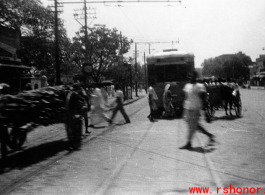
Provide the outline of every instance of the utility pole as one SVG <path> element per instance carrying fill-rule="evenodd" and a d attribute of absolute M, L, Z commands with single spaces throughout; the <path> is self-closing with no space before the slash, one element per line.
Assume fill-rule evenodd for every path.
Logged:
<path fill-rule="evenodd" d="M 102 4 L 111 3 L 181 3 L 181 0 L 156 0 L 158 1 L 140 0 L 142 1 L 137 0 L 119 1 L 120 0 L 106 1 L 92 1 L 86 2 L 86 0 L 82 1 L 71 1 L 65 2 L 67 1 L 62 1 L 58 2 L 58 0 L 54 0 L 55 8 L 55 56 L 56 76 L 56 84 L 59 85 L 61 81 L 60 80 L 60 70 L 59 51 L 59 43 L 58 36 L 59 38 L 58 27 L 58 4 L 71 4 L 84 3 L 85 8 L 85 41 L 86 47 L 87 45 L 87 13 L 86 4 L 89 3 L 104 3 Z M 87 59 L 87 46 L 86 48 L 85 58 Z"/>
<path fill-rule="evenodd" d="M 92 72 L 92 65 L 89 61 L 88 56 L 88 28 L 91 32 L 92 30 L 88 27 L 87 20 L 88 22 L 88 16 L 87 15 L 92 13 L 87 13 L 88 7 L 87 9 L 86 2 L 87 4 L 86 0 L 84 0 L 84 8 L 82 9 L 84 17 L 82 17 L 82 16 L 78 18 L 79 14 L 77 13 L 74 14 L 75 19 L 85 30 L 85 39 L 84 43 L 85 47 L 85 53 L 84 57 L 85 59 L 83 63 L 83 70 L 84 76 L 83 80 L 84 84 L 89 84 L 89 77 L 91 76 Z M 77 19 L 84 19 L 85 21 L 85 25 L 84 25 Z M 85 69 L 90 71 L 90 73 L 88 75 L 85 71 Z M 90 18 L 96 19 L 95 15 L 94 17 L 89 17 Z M 89 10 L 91 9 L 95 10 L 95 8 L 90 8 L 89 6 Z M 100 57 L 102 61 L 102 55 Z M 80 10 L 76 10 L 74 11 L 78 11 Z M 94 13 L 91 14 L 95 14 L 95 11 Z M 86 67 L 88 66 L 89 68 Z M 100 53 L 102 54 L 102 52 Z"/>
<path fill-rule="evenodd" d="M 120 50 L 121 60 L 121 64 L 123 67 L 123 44 L 122 37 L 122 33 L 120 30 L 120 40 L 121 46 Z"/>
<path fill-rule="evenodd" d="M 54 25 L 55 31 L 55 62 L 56 78 L 56 85 L 60 85 L 61 83 L 60 68 L 59 51 L 59 40 L 58 23 L 58 11 L 59 13 L 58 9 L 59 5 L 58 7 L 58 1 L 56 0 L 54 0 L 55 14 L 55 27 Z"/>
<path fill-rule="evenodd" d="M 145 51 L 144 54 L 144 62 L 145 76 L 145 87 L 146 93 L 148 88 L 147 83 L 147 66 L 145 62 Z"/>
<path fill-rule="evenodd" d="M 138 97 L 138 94 L 137 89 L 138 91 L 137 82 L 137 75 L 136 77 L 137 73 L 137 44 L 135 41 L 135 85 L 136 97 Z"/>
<path fill-rule="evenodd" d="M 87 24 L 87 13 L 86 0 L 84 0 L 84 4 L 85 18 L 85 61 L 89 60 L 87 59 L 88 57 L 88 50 L 87 52 L 88 48 L 87 50 L 88 44 L 88 39 Z"/>
<path fill-rule="evenodd" d="M 130 68 L 130 85 L 131 91 L 131 95 L 130 99 L 132 99 L 132 92 L 133 88 L 132 79 L 132 64 L 131 63 L 129 64 Z"/>
<path fill-rule="evenodd" d="M 123 55 L 123 42 L 122 37 L 122 33 L 120 30 L 120 49 L 119 53 L 120 57 L 120 66 L 123 68 L 121 69 L 123 74 L 122 79 L 123 83 L 122 87 L 121 85 L 124 94 L 126 98 L 128 98 L 126 82 L 126 70 L 124 71 Z"/>

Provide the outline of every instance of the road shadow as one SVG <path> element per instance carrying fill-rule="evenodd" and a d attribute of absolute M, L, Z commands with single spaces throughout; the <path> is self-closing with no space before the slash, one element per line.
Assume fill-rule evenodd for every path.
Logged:
<path fill-rule="evenodd" d="M 60 152 L 68 150 L 70 152 L 71 152 L 69 148 L 69 142 L 66 140 L 56 140 L 58 141 L 49 142 L 38 145 L 34 147 L 22 149 L 22 150 L 12 154 L 4 159 L 0 159 L 0 174 L 8 172 L 13 170 L 14 169 L 23 169 L 32 165 L 37 164 L 53 156 L 55 156 Z"/>
<path fill-rule="evenodd" d="M 212 147 L 206 148 L 208 147 L 193 147 L 187 150 L 189 150 L 190 151 L 200 153 L 209 153 L 214 151 L 216 149 Z"/>
<path fill-rule="evenodd" d="M 108 127 L 106 126 L 94 126 L 93 129 L 102 129 Z"/>
<path fill-rule="evenodd" d="M 181 115 L 179 114 L 174 115 L 176 116 L 165 117 L 161 115 L 161 116 L 156 115 L 153 117 L 157 120 L 169 120 L 182 119 L 183 117 L 182 113 Z"/>
<path fill-rule="evenodd" d="M 130 124 L 132 123 L 122 122 L 118 122 L 116 123 L 112 123 L 115 124 L 117 126 L 128 125 L 126 124 Z"/>
<path fill-rule="evenodd" d="M 242 118 L 235 115 L 223 115 L 225 116 L 216 117 L 212 120 L 214 121 L 215 120 L 235 120 L 240 118 Z"/>

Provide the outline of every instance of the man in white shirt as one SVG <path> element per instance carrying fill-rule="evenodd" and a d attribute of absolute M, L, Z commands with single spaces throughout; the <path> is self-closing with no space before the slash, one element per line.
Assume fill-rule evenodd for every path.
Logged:
<path fill-rule="evenodd" d="M 119 85 L 117 85 L 116 88 L 116 106 L 113 111 L 112 116 L 109 123 L 112 124 L 113 120 L 116 115 L 118 111 L 120 111 L 124 118 L 126 122 L 126 123 L 130 123 L 130 120 L 127 114 L 124 109 L 123 104 L 123 100 L 124 96 L 122 91 L 121 90 Z"/>
<path fill-rule="evenodd" d="M 215 142 L 214 137 L 215 136 L 208 132 L 199 124 L 200 114 L 201 109 L 203 109 L 205 101 L 206 95 L 206 89 L 204 85 L 196 82 L 198 81 L 196 81 L 198 75 L 196 71 L 192 71 L 191 74 L 191 81 L 184 86 L 183 90 L 185 93 L 184 109 L 185 119 L 187 123 L 189 132 L 188 131 L 187 144 L 179 148 L 182 149 L 191 149 L 192 147 L 191 142 L 193 135 L 196 130 L 202 131 L 201 132 L 209 137 L 211 143 Z"/>

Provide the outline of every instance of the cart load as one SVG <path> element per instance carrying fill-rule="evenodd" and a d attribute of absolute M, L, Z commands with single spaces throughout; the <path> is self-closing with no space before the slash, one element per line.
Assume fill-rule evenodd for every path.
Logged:
<path fill-rule="evenodd" d="M 2 145 L 1 149 L 3 154 L 3 142 L 5 142 L 8 147 L 12 149 L 18 149 L 22 146 L 25 141 L 27 133 L 38 126 L 45 126 L 58 123 L 67 123 L 67 118 L 69 118 L 66 105 L 67 97 L 70 94 L 80 97 L 79 93 L 80 88 L 74 88 L 70 86 L 63 85 L 61 86 L 49 87 L 41 88 L 36 90 L 26 91 L 20 93 L 16 95 L 2 95 L 0 98 L 0 134 Z M 78 107 L 82 108 L 84 105 L 84 98 L 79 97 L 80 101 L 75 103 L 77 108 Z M 71 97 L 67 99 L 70 101 Z"/>

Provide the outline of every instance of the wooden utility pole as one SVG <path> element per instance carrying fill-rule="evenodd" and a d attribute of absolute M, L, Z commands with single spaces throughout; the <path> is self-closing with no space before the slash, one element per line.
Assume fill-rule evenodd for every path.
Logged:
<path fill-rule="evenodd" d="M 55 0 L 55 58 L 56 74 L 56 85 L 60 85 L 61 83 L 60 72 L 60 68 L 59 51 L 59 43 L 58 36 L 59 38 L 58 27 L 58 4 L 57 0 Z"/>
<path fill-rule="evenodd" d="M 60 73 L 60 66 L 59 53 L 60 47 L 59 49 L 58 30 L 58 3 L 63 4 L 71 4 L 84 3 L 85 19 L 85 45 L 86 47 L 88 43 L 87 42 L 87 13 L 86 4 L 89 3 L 104 3 L 102 4 L 111 3 L 181 3 L 181 0 L 160 0 L 154 1 L 140 0 L 142 1 L 137 0 L 133 0 L 121 1 L 117 0 L 111 1 L 92 1 L 86 2 L 86 0 L 82 1 L 68 1 L 70 2 L 62 1 L 58 2 L 58 0 L 54 0 L 55 8 L 55 56 L 56 76 L 56 83 L 58 86 L 61 82 Z M 87 50 L 87 46 L 86 48 L 85 59 L 87 59 L 88 55 Z M 136 97 L 137 95 L 137 90 L 136 92 Z"/>
<path fill-rule="evenodd" d="M 145 76 L 145 87 L 146 93 L 148 88 L 147 83 L 147 66 L 145 62 L 145 51 L 144 54 L 144 62 Z"/>
<path fill-rule="evenodd" d="M 84 5 L 85 19 L 85 61 L 88 61 L 88 47 L 87 49 L 88 45 L 88 38 L 87 23 L 87 13 L 86 0 L 84 0 Z"/>
<path fill-rule="evenodd" d="M 137 89 L 138 91 L 137 82 L 137 75 L 136 77 L 137 73 L 137 43 L 135 43 L 135 85 L 136 97 L 138 97 L 138 94 Z"/>

